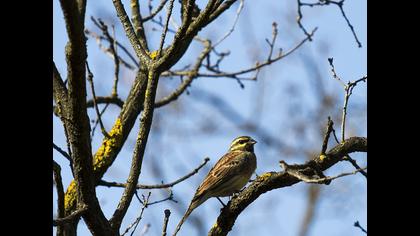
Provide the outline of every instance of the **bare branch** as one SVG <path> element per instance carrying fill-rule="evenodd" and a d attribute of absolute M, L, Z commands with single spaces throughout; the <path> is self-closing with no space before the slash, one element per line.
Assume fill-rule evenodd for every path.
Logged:
<path fill-rule="evenodd" d="M 155 107 L 160 107 L 165 105 L 177 99 L 186 89 L 197 76 L 200 68 L 204 59 L 209 55 L 211 48 L 211 46 L 210 41 L 205 41 L 204 45 L 205 47 L 204 49 L 197 59 L 197 61 L 193 68 L 189 72 L 186 79 L 182 82 L 182 83 L 174 92 L 167 96 L 163 98 L 159 101 L 155 103 Z"/>
<path fill-rule="evenodd" d="M 139 64 L 134 56 L 129 52 L 127 48 L 122 45 L 121 43 L 114 39 L 113 39 L 116 44 L 119 48 L 123 50 L 123 51 L 130 59 L 135 65 L 135 67 L 127 62 L 122 58 L 119 55 L 118 58 L 119 62 L 126 67 L 131 70 L 134 70 L 135 68 L 139 68 Z M 102 40 L 106 40 L 110 43 L 109 39 L 104 36 L 101 36 L 87 29 L 85 29 L 85 33 L 90 36 L 94 38 L 98 45 L 101 50 L 105 52 L 105 54 L 109 56 L 114 60 L 114 56 L 111 52 L 110 53 L 111 49 L 103 46 L 101 42 Z"/>
<path fill-rule="evenodd" d="M 330 133 L 332 132 L 333 128 L 333 124 L 334 124 L 330 117 L 328 117 L 328 121 L 327 128 L 325 134 L 323 143 L 321 153 L 321 155 L 325 155 L 325 153 L 327 149 Z"/>
<path fill-rule="evenodd" d="M 354 224 L 354 226 L 360 228 L 362 231 L 363 232 L 367 234 L 367 231 L 361 226 L 360 225 L 359 221 L 356 221 Z"/>
<path fill-rule="evenodd" d="M 88 71 L 88 75 L 87 79 L 89 82 L 91 86 L 91 90 L 93 98 L 93 102 L 94 106 L 101 129 L 102 133 L 105 137 L 110 138 L 110 137 L 107 131 L 106 131 L 101 118 L 101 114 L 100 113 L 96 102 L 96 98 L 94 86 L 93 81 L 93 75 L 89 67 L 88 62 L 86 62 L 86 66 Z"/>
<path fill-rule="evenodd" d="M 87 205 L 84 205 L 78 209 L 67 216 L 63 218 L 58 218 L 54 220 L 53 221 L 53 226 L 57 226 L 71 223 L 72 222 L 76 219 L 78 218 L 88 210 L 88 209 Z"/>
<path fill-rule="evenodd" d="M 203 163 L 191 172 L 175 181 L 166 184 L 146 185 L 138 184 L 135 189 L 155 189 L 168 188 L 172 187 L 177 184 L 180 183 L 185 180 L 197 173 L 210 159 L 206 156 Z M 100 180 L 98 185 L 110 187 L 126 187 L 126 184 L 119 183 L 113 182 L 109 182 L 102 180 Z"/>
<path fill-rule="evenodd" d="M 58 218 L 62 218 L 65 216 L 64 199 L 64 192 L 61 175 L 61 168 L 58 163 L 53 160 L 53 165 L 54 181 L 56 186 L 57 194 L 57 212 Z M 63 235 L 63 229 L 62 227 L 58 227 L 57 231 L 57 235 L 59 236 Z"/>
<path fill-rule="evenodd" d="M 341 13 L 350 29 L 354 37 L 359 48 L 363 47 L 357 36 L 354 30 L 354 28 L 347 17 L 343 8 L 344 2 L 345 0 L 336 1 L 326 0 L 319 0 L 318 2 L 314 3 L 302 3 L 301 0 L 297 0 L 298 4 L 298 13 L 297 22 L 299 26 L 303 31 L 306 35 L 308 35 L 306 30 L 302 24 L 301 21 L 302 17 L 301 7 L 304 6 L 314 7 L 315 6 L 322 6 L 332 4 L 336 5 L 340 9 Z"/>
<path fill-rule="evenodd" d="M 98 96 L 95 100 L 96 100 L 96 104 L 112 104 L 116 105 L 121 108 L 123 107 L 124 103 L 125 102 L 120 99 L 121 98 L 109 96 L 107 97 Z M 94 104 L 93 99 L 87 101 L 87 108 L 94 107 Z"/>
<path fill-rule="evenodd" d="M 168 30 L 169 20 L 171 16 L 173 8 L 174 0 L 170 0 L 169 2 L 168 11 L 166 17 L 165 25 L 161 35 L 160 42 L 156 59 L 158 60 L 161 56 L 162 50 L 166 35 Z"/>
<path fill-rule="evenodd" d="M 220 43 L 224 41 L 234 30 L 236 25 L 239 18 L 239 16 L 244 6 L 244 0 L 240 0 L 240 4 L 239 5 L 236 13 L 235 18 L 231 27 L 225 34 L 225 35 L 213 44 L 213 48 L 217 47 Z"/>
<path fill-rule="evenodd" d="M 147 208 L 149 201 L 149 197 L 150 199 L 151 192 L 149 192 L 147 197 L 146 198 L 144 202 L 142 202 L 143 206 L 140 213 L 139 217 L 130 225 L 129 225 L 121 236 L 123 236 L 128 233 L 129 230 L 134 226 L 135 226 L 131 234 L 132 236 L 135 231 L 139 223 L 142 218 L 143 213 L 145 208 Z"/>
<path fill-rule="evenodd" d="M 143 24 L 143 20 L 142 18 L 139 4 L 139 0 L 131 0 L 131 9 L 133 26 L 136 34 L 139 39 L 139 40 L 143 47 L 147 51 L 149 50 L 147 41 Z"/>
<path fill-rule="evenodd" d="M 256 66 L 236 72 L 228 73 L 220 71 L 215 71 L 218 73 L 214 74 L 209 74 L 199 73 L 198 76 L 203 77 L 228 77 L 235 78 L 239 75 L 244 74 L 251 72 L 256 71 L 281 59 L 289 55 L 299 48 L 301 46 L 307 41 L 308 41 L 309 37 L 307 37 L 304 39 L 298 44 L 293 48 L 286 53 L 285 54 L 281 54 L 274 58 L 266 61 L 262 63 L 257 63 Z M 316 27 L 311 33 L 310 35 L 313 36 L 313 35 L 317 29 Z"/>
<path fill-rule="evenodd" d="M 143 108 L 144 108 L 140 119 L 140 130 L 137 137 L 135 148 L 133 153 L 132 162 L 128 179 L 127 180 L 127 185 L 121 198 L 117 208 L 114 213 L 110 221 L 111 225 L 115 230 L 119 229 L 122 221 L 126 213 L 136 189 L 136 185 L 137 185 L 140 174 L 144 156 L 144 153 L 146 146 L 152 122 L 153 115 L 154 109 L 154 104 L 158 82 L 158 78 L 159 74 L 152 68 L 148 73 L 147 85 L 145 93 Z"/>
<path fill-rule="evenodd" d="M 161 0 L 160 4 L 158 6 L 150 15 L 145 17 L 142 20 L 141 18 L 142 22 L 144 22 L 154 18 L 163 8 L 165 4 L 166 4 L 168 0 Z"/>
<path fill-rule="evenodd" d="M 362 78 L 357 80 L 354 82 L 350 82 L 350 81 L 346 84 L 337 76 L 333 63 L 333 58 L 328 58 L 329 63 L 332 69 L 331 70 L 333 74 L 333 77 L 336 79 L 344 86 L 345 94 L 343 109 L 342 116 L 341 131 L 341 140 L 343 141 L 345 138 L 345 126 L 347 111 L 348 101 L 352 93 L 354 87 L 361 81 L 366 82 L 367 78 L 367 76 L 362 77 Z"/>
<path fill-rule="evenodd" d="M 164 221 L 163 225 L 162 236 L 166 236 L 167 234 L 167 226 L 171 212 L 169 209 L 165 209 L 164 214 L 165 214 Z"/>
<path fill-rule="evenodd" d="M 91 136 L 91 138 L 93 138 L 96 128 L 99 123 L 100 120 L 98 119 L 96 119 L 95 123 L 92 129 Z M 99 115 L 101 118 L 108 107 L 110 105 L 108 104 L 110 103 L 106 104 L 102 110 L 101 111 Z"/>
<path fill-rule="evenodd" d="M 362 170 L 355 160 L 350 157 L 350 155 L 345 155 L 344 160 L 346 160 L 350 162 L 356 169 L 361 169 L 360 173 L 366 177 L 367 179 L 367 173 L 363 170 Z"/>
<path fill-rule="evenodd" d="M 65 157 L 69 162 L 70 167 L 72 171 L 73 174 L 73 161 L 70 155 L 64 151 L 56 145 L 53 142 L 53 148 Z"/>
<path fill-rule="evenodd" d="M 147 54 L 146 49 L 143 48 L 138 38 L 135 33 L 132 25 L 127 14 L 121 1 L 122 0 L 112 0 L 118 16 L 122 24 L 126 34 L 127 38 L 129 39 L 132 46 L 135 51 L 137 56 L 144 65 L 147 65 L 149 62 L 149 57 Z"/>

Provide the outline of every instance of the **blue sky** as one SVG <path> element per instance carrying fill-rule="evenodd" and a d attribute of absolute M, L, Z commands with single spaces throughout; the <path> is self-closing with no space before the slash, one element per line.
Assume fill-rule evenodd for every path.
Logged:
<path fill-rule="evenodd" d="M 224 78 L 198 78 L 189 89 L 190 97 L 184 94 L 174 103 L 155 111 L 154 122 L 139 183 L 147 184 L 172 181 L 187 173 L 199 165 L 206 156 L 211 158 L 208 168 L 226 151 L 231 140 L 236 136 L 246 134 L 238 121 L 230 121 L 215 108 L 197 100 L 201 89 L 221 98 L 246 120 L 258 120 L 258 127 L 290 145 L 303 145 L 308 148 L 320 148 L 322 142 L 316 129 L 307 130 L 303 137 L 298 136 L 292 126 L 293 122 L 309 115 L 320 115 L 321 119 L 313 122 L 325 124 L 328 114 L 314 114 L 317 108 L 315 87 L 321 85 L 329 94 L 339 96 L 334 111 L 340 113 L 343 100 L 343 87 L 332 78 L 327 58 L 334 57 L 334 64 L 337 72 L 345 82 L 358 79 L 367 74 L 366 63 L 366 2 L 361 0 L 345 1 L 344 8 L 364 48 L 358 48 L 352 34 L 338 8 L 334 6 L 303 8 L 303 22 L 307 29 L 319 26 L 313 41 L 305 44 L 292 55 L 262 70 L 257 81 L 244 81 L 245 89 L 241 89 L 235 80 Z M 229 50 L 232 54 L 222 63 L 222 70 L 235 71 L 254 65 L 256 59 L 263 60 L 269 51 L 265 39 L 271 37 L 273 21 L 277 22 L 279 31 L 276 45 L 286 51 L 305 37 L 296 24 L 296 1 L 262 1 L 257 4 L 247 1 L 233 34 L 218 47 L 219 51 Z M 291 187 L 274 190 L 263 195 L 246 209 L 237 220 L 230 235 L 297 235 L 306 204 L 306 194 L 307 184 L 300 183 Z M 363 235 L 361 231 L 352 225 L 357 219 L 362 226 L 366 226 L 366 180 L 361 174 L 335 180 L 328 186 L 321 186 L 322 197 L 317 207 L 316 218 L 308 235 Z M 172 232 L 193 195 L 195 189 L 207 173 L 207 169 L 173 188 L 175 199 L 180 200 L 178 204 L 169 201 L 151 206 L 145 210 L 144 216 L 137 230 L 139 232 L 148 223 L 152 223 L 147 235 L 160 235 L 163 219 L 163 211 L 167 208 L 172 211 L 167 231 Z M 87 43 L 89 64 L 95 76 L 96 95 L 107 95 L 111 93 L 113 73 L 113 61 L 99 50 L 95 41 L 90 38 Z M 356 87 L 350 100 L 347 135 L 366 136 L 366 82 Z M 129 44 L 115 14 L 111 1 L 88 1 L 86 15 L 86 28 L 99 33 L 90 20 L 90 16 L 99 16 L 107 23 L 115 23 L 117 38 L 129 48 Z M 64 57 L 64 47 L 67 41 L 63 18 L 58 1 L 53 1 L 53 57 L 60 73 L 65 77 L 66 69 Z M 122 182 L 127 178 L 135 138 L 139 128 L 137 122 L 115 163 L 104 176 L 104 180 Z M 255 151 L 258 157 L 257 175 L 269 171 L 280 171 L 278 161 L 283 158 L 277 148 L 258 142 Z M 239 3 L 235 5 L 206 29 L 199 32 L 199 36 L 217 40 L 229 29 Z M 105 215 L 110 218 L 122 193 L 122 189 L 112 189 L 97 186 L 97 194 Z M 203 218 L 204 228 L 209 229 L 214 223 L 220 208 L 220 203 L 214 199 L 210 199 L 191 214 Z M 134 73 L 124 69 L 120 75 L 120 97 L 125 99 Z M 179 68 L 193 61 L 201 49 L 201 45 L 195 43 L 175 67 Z M 54 117 L 54 143 L 63 148 L 66 146 L 60 120 Z M 54 159 L 62 166 L 65 189 L 72 178 L 66 160 L 54 151 Z M 164 96 L 179 84 L 179 80 L 161 79 L 158 97 Z M 134 199 L 122 227 L 123 230 L 138 216 L 141 206 Z M 104 120 L 105 127 L 109 130 L 119 112 L 118 108 L 111 105 Z M 325 172 L 328 176 L 354 170 L 348 163 L 340 163 Z M 197 124 L 217 123 L 217 132 L 201 133 Z M 179 235 L 197 235 L 193 225 L 185 223 Z M 152 191 L 152 201 L 166 197 L 167 191 Z M 366 154 L 353 154 L 361 167 L 366 165 Z M 156 47 L 161 31 L 155 31 L 150 40 L 152 48 Z M 102 137 L 97 133 L 93 142 L 93 150 L 97 150 Z M 82 222 L 79 226 L 79 235 L 91 235 Z M 304 163 L 304 156 L 298 156 L 286 162 Z M 88 111 L 92 120 L 96 117 L 93 110 Z M 156 175 L 156 168 L 160 168 L 165 172 Z M 290 95 L 291 88 L 295 88 L 295 96 Z M 292 116 L 290 107 L 294 108 L 297 113 Z M 339 131 L 339 120 L 334 127 Z M 124 5 L 129 7 L 129 1 L 123 1 Z M 259 98 L 259 106 L 254 105 Z M 146 195 L 148 191 L 139 191 Z M 204 1 L 197 1 L 202 5 Z"/>

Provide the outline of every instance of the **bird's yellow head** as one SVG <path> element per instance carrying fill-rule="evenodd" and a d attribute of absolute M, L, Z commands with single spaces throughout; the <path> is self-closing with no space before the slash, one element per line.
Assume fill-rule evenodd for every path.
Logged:
<path fill-rule="evenodd" d="M 232 142 L 230 146 L 229 151 L 236 151 L 236 150 L 253 152 L 254 150 L 253 145 L 258 142 L 248 136 L 242 136 L 235 138 Z"/>

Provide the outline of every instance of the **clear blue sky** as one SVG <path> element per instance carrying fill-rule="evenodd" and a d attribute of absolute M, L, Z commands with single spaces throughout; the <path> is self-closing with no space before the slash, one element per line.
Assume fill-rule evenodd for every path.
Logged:
<path fill-rule="evenodd" d="M 308 30 L 318 26 L 314 41 L 306 44 L 288 58 L 262 70 L 258 82 L 244 82 L 246 89 L 241 89 L 235 80 L 223 78 L 202 78 L 195 80 L 189 90 L 192 96 L 182 95 L 176 103 L 156 110 L 154 122 L 158 122 L 165 131 L 153 126 L 140 179 L 141 183 L 148 184 L 173 181 L 199 165 L 206 156 L 211 158 L 209 168 L 226 150 L 231 140 L 238 135 L 246 134 L 242 128 L 223 117 L 217 109 L 194 99 L 195 88 L 213 93 L 230 105 L 246 120 L 258 119 L 259 128 L 291 145 L 298 145 L 305 141 L 305 147 L 320 147 L 322 142 L 314 130 L 308 131 L 303 138 L 297 137 L 291 125 L 295 120 L 291 120 L 290 109 L 291 103 L 303 116 L 310 115 L 316 109 L 314 88 L 320 81 L 328 93 L 339 96 L 335 111 L 340 112 L 343 92 L 340 84 L 332 79 L 327 59 L 332 56 L 337 71 L 344 81 L 355 80 L 367 75 L 366 43 L 366 0 L 345 1 L 344 8 L 363 46 L 358 48 L 352 34 L 338 8 L 333 5 L 320 8 L 304 8 L 304 23 Z M 234 32 L 220 47 L 219 51 L 230 50 L 231 56 L 221 65 L 225 71 L 234 71 L 251 66 L 255 63 L 255 57 L 260 60 L 266 57 L 268 49 L 265 39 L 271 37 L 271 22 L 277 21 L 279 29 L 277 45 L 286 51 L 305 37 L 296 24 L 296 1 L 262 1 L 257 4 L 247 1 Z M 230 235 L 274 235 L 293 236 L 297 234 L 306 205 L 306 194 L 307 184 L 300 183 L 291 187 L 274 190 L 263 195 L 246 209 L 237 220 Z M 317 207 L 316 218 L 308 235 L 336 236 L 364 235 L 352 224 L 357 220 L 366 228 L 366 180 L 361 174 L 335 180 L 328 186 L 322 186 L 322 198 Z M 195 190 L 208 171 L 203 170 L 193 177 L 173 188 L 176 200 L 182 199 L 182 205 L 167 201 L 161 204 L 153 205 L 146 209 L 137 233 L 149 222 L 151 227 L 146 235 L 161 235 L 164 208 L 172 209 L 168 230 L 172 233 Z M 95 76 L 96 95 L 107 95 L 111 93 L 113 73 L 113 61 L 99 50 L 95 41 L 90 38 L 87 43 L 89 64 Z M 348 123 L 348 135 L 366 136 L 366 83 L 355 88 L 350 101 Z M 66 69 L 64 50 L 67 39 L 62 13 L 58 1 L 53 1 L 53 57 L 60 73 L 65 77 Z M 129 44 L 115 14 L 111 1 L 88 1 L 86 15 L 87 28 L 99 33 L 90 20 L 90 16 L 99 16 L 107 23 L 115 23 L 117 37 L 129 48 Z M 113 167 L 106 174 L 104 180 L 123 182 L 127 179 L 135 137 L 140 127 L 136 124 Z M 257 143 L 255 151 L 258 157 L 258 175 L 267 171 L 279 171 L 278 161 L 283 158 L 276 149 L 262 143 Z M 216 41 L 229 29 L 239 3 L 235 5 L 221 17 L 198 34 Z M 111 216 L 122 194 L 122 189 L 111 189 L 97 186 L 97 194 L 106 217 Z M 216 199 L 211 199 L 194 211 L 192 215 L 204 217 L 204 228 L 209 229 L 214 223 L 221 205 Z M 134 73 L 126 70 L 121 72 L 120 97 L 125 99 Z M 72 180 L 67 161 L 54 151 L 54 159 L 62 166 L 64 187 Z M 134 199 L 122 227 L 123 230 L 138 216 L 141 205 Z M 66 146 L 60 121 L 54 116 L 54 143 L 62 147 Z M 200 44 L 195 44 L 178 64 L 178 68 L 192 62 L 201 48 Z M 178 85 L 180 81 L 161 79 L 158 96 L 163 96 Z M 207 121 L 216 121 L 218 127 L 217 132 L 202 135 L 197 125 Z M 348 163 L 340 163 L 326 172 L 327 176 L 354 170 Z M 119 109 L 112 105 L 104 122 L 107 129 L 111 127 Z M 192 225 L 185 223 L 179 235 L 195 235 L 197 232 Z M 164 198 L 167 192 L 152 191 L 152 201 Z M 356 154 L 355 158 L 362 167 L 366 165 L 366 154 Z M 157 167 L 152 160 L 157 160 L 165 176 L 154 176 Z M 152 48 L 156 48 L 160 31 L 156 31 L 151 39 Z M 82 222 L 79 226 L 79 235 L 91 235 Z M 285 85 L 298 88 L 296 97 L 290 95 Z M 303 163 L 304 157 L 286 160 L 291 163 Z M 93 152 L 98 148 L 101 138 L 93 140 Z M 321 114 L 322 119 L 313 122 L 325 123 L 328 114 Z M 261 107 L 255 108 L 255 99 L 262 99 Z M 93 110 L 89 110 L 91 119 L 96 117 Z M 129 1 L 123 1 L 124 5 L 129 7 Z M 182 103 L 183 107 L 176 107 L 177 102 Z M 177 205 L 183 212 L 174 210 Z M 171 113 L 171 120 L 164 116 Z M 339 120 L 335 127 L 339 132 Z M 153 151 L 154 146 L 162 147 Z M 146 195 L 148 191 L 139 191 Z M 293 119 L 300 119 L 297 114 Z M 318 75 L 320 80 L 313 79 Z M 54 202 L 56 197 L 54 188 Z M 101 137 L 97 132 L 96 137 Z"/>

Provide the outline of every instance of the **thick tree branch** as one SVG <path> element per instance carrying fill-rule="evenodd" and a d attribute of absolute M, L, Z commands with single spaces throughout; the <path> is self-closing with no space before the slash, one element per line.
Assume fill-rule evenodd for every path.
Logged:
<path fill-rule="evenodd" d="M 111 138 L 104 137 L 102 144 L 94 155 L 93 171 L 96 185 L 106 171 L 112 164 L 129 134 L 136 120 L 142 109 L 147 81 L 147 71 L 139 70 L 135 79 L 134 83 L 118 117 L 113 127 L 109 133 Z M 73 180 L 66 191 L 65 204 L 66 212 L 73 212 L 76 208 L 76 204 L 77 194 L 74 181 Z"/>
<path fill-rule="evenodd" d="M 86 104 L 86 75 L 85 66 L 87 54 L 86 49 L 86 39 L 84 33 L 84 15 L 86 3 L 81 0 L 77 2 L 69 0 L 60 0 L 61 5 L 63 12 L 69 41 L 66 47 L 66 55 L 68 82 L 68 101 L 66 115 L 67 122 L 65 127 L 68 133 L 68 140 L 71 147 L 75 180 L 75 187 L 77 191 L 77 199 L 78 205 L 86 205 L 88 210 L 82 215 L 89 229 L 93 235 L 113 235 L 113 232 L 99 205 L 96 195 L 92 172 L 92 157 L 90 139 L 90 127 Z"/>
<path fill-rule="evenodd" d="M 126 35 L 135 51 L 137 56 L 140 60 L 142 65 L 148 65 L 150 60 L 145 48 L 143 48 L 136 34 L 128 16 L 121 1 L 122 0 L 112 0 L 118 16 L 122 24 L 125 31 Z"/>
<path fill-rule="evenodd" d="M 245 208 L 254 201 L 262 194 L 268 191 L 293 185 L 301 181 L 299 179 L 290 175 L 285 172 L 267 172 L 253 181 L 251 185 L 243 190 L 237 197 L 232 199 L 222 210 L 218 218 L 216 223 L 209 232 L 208 235 L 226 235 L 232 228 L 236 219 Z M 310 163 L 318 165 L 319 169 L 323 171 L 340 161 L 344 155 L 354 152 L 367 152 L 367 138 L 361 137 L 352 137 L 339 144 L 329 151 L 323 158 L 317 157 L 306 164 Z"/>

